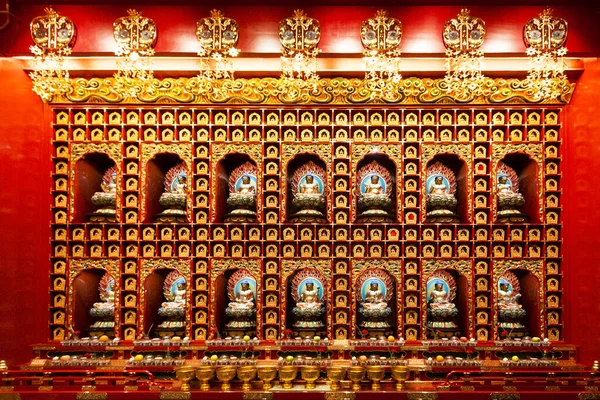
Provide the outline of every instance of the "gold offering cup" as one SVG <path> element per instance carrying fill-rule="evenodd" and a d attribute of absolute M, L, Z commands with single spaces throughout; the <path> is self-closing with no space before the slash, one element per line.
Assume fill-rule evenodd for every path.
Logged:
<path fill-rule="evenodd" d="M 196 376 L 200 383 L 200 391 L 209 391 L 210 387 L 209 381 L 213 378 L 215 371 L 214 367 L 210 366 L 200 366 L 196 371 Z"/>
<path fill-rule="evenodd" d="M 352 388 L 353 391 L 357 391 L 361 390 L 361 387 L 360 382 L 365 376 L 365 368 L 361 366 L 353 366 L 348 369 L 348 377 L 352 382 L 353 383 Z"/>
<path fill-rule="evenodd" d="M 216 374 L 219 381 L 222 382 L 221 389 L 223 391 L 227 391 L 231 390 L 231 386 L 229 382 L 235 377 L 236 373 L 236 368 L 233 366 L 224 366 L 216 369 Z"/>
<path fill-rule="evenodd" d="M 381 385 L 378 383 L 383 379 L 385 372 L 385 370 L 383 366 L 367 366 L 367 373 L 368 377 L 372 382 L 371 388 L 373 391 L 377 391 L 381 389 Z"/>
<path fill-rule="evenodd" d="M 275 367 L 261 367 L 257 369 L 258 378 L 263 381 L 263 390 L 267 390 L 271 389 L 272 386 L 270 382 L 276 377 L 277 373 L 277 368 Z"/>
<path fill-rule="evenodd" d="M 306 381 L 305 388 L 308 389 L 313 389 L 316 387 L 315 382 L 319 377 L 320 373 L 320 368 L 316 366 L 304 366 L 301 370 L 301 374 L 302 378 Z"/>
<path fill-rule="evenodd" d="M 190 366 L 182 366 L 184 367 L 177 368 L 176 371 L 176 377 L 182 382 L 181 389 L 183 391 L 190 391 L 190 388 L 189 381 L 194 378 L 195 374 L 195 368 Z"/>
<path fill-rule="evenodd" d="M 237 373 L 238 378 L 243 382 L 242 387 L 242 391 L 248 391 L 252 389 L 252 386 L 250 382 L 252 380 L 256 377 L 257 372 L 257 368 L 254 366 L 245 366 L 238 368 Z"/>
<path fill-rule="evenodd" d="M 345 368 L 332 366 L 327 368 L 327 375 L 330 382 L 330 388 L 333 392 L 340 389 L 340 383 L 339 383 L 344 377 L 346 372 Z"/>
<path fill-rule="evenodd" d="M 293 388 L 292 381 L 296 378 L 297 372 L 297 367 L 293 366 L 284 366 L 279 369 L 279 378 L 283 383 L 282 385 L 283 389 L 291 389 Z"/>
<path fill-rule="evenodd" d="M 409 371 L 407 367 L 408 366 L 393 366 L 391 369 L 393 379 L 397 381 L 396 386 L 396 390 L 400 391 L 405 389 L 404 388 L 404 384 L 408 378 L 409 376 Z"/>

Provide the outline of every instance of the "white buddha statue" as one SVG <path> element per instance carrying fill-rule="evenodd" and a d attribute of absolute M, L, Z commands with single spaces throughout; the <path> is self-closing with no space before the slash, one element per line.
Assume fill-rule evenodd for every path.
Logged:
<path fill-rule="evenodd" d="M 518 293 L 514 294 L 508 283 L 500 283 L 498 291 L 499 300 L 498 303 L 498 308 L 506 310 L 512 310 L 521 309 L 522 305 L 518 304 L 518 298 L 522 296 Z"/>
<path fill-rule="evenodd" d="M 449 294 L 444 288 L 443 283 L 435 283 L 434 288 L 431 292 L 429 302 L 429 307 L 432 309 L 454 309 L 456 305 L 449 301 Z"/>
<path fill-rule="evenodd" d="M 179 175 L 173 184 L 173 191 L 172 193 L 176 194 L 185 195 L 187 190 L 187 180 L 185 176 L 183 175 Z"/>
<path fill-rule="evenodd" d="M 375 282 L 371 282 L 369 288 L 365 294 L 365 300 L 363 303 L 363 308 L 366 310 L 383 310 L 387 308 L 388 304 L 384 299 L 382 290 L 379 288 L 379 284 Z"/>
<path fill-rule="evenodd" d="M 303 181 L 299 184 L 299 191 L 297 195 L 298 197 L 305 196 L 320 196 L 321 194 L 318 182 L 315 181 L 312 175 L 308 174 Z"/>
<path fill-rule="evenodd" d="M 112 194 L 116 194 L 117 189 L 116 180 L 116 172 L 112 172 L 111 174 L 110 172 L 110 178 L 106 184 L 101 184 L 101 187 L 105 193 Z"/>
<path fill-rule="evenodd" d="M 165 291 L 165 296 L 169 301 L 161 303 L 162 308 L 185 308 L 186 300 L 186 294 L 187 292 L 185 283 L 181 282 L 182 283 L 178 283 L 176 289 L 171 293 Z"/>
<path fill-rule="evenodd" d="M 111 284 L 109 284 L 106 288 L 105 294 L 101 293 L 100 296 L 101 302 L 98 302 L 93 304 L 93 308 L 100 309 L 114 309 L 115 292 L 114 291 Z"/>
<path fill-rule="evenodd" d="M 249 282 L 242 282 L 240 288 L 235 296 L 235 300 L 229 303 L 228 306 L 229 308 L 238 310 L 243 309 L 251 310 L 254 309 L 254 293 L 250 287 Z"/>
<path fill-rule="evenodd" d="M 371 175 L 370 180 L 364 183 L 365 189 L 363 196 L 376 196 L 385 194 L 385 190 L 382 184 L 381 185 L 381 180 L 379 176 L 375 175 Z"/>
<path fill-rule="evenodd" d="M 314 282 L 307 282 L 305 286 L 301 291 L 299 300 L 296 304 L 297 308 L 302 310 L 309 309 L 317 309 L 321 308 L 322 304 L 321 300 L 319 298 L 319 289 L 315 287 Z"/>
<path fill-rule="evenodd" d="M 433 198 L 437 197 L 438 198 L 454 198 L 454 195 L 449 193 L 448 187 L 444 184 L 442 176 L 436 176 L 433 183 L 430 185 L 429 189 L 428 196 Z"/>
<path fill-rule="evenodd" d="M 235 193 L 235 194 L 246 195 L 251 194 L 255 194 L 256 192 L 255 186 L 248 175 L 244 175 L 242 178 L 242 182 L 241 183 L 238 187 Z"/>

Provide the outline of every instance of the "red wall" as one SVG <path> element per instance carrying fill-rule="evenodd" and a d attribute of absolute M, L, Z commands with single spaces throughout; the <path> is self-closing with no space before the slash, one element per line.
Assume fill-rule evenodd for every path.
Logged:
<path fill-rule="evenodd" d="M 0 87 L 2 91 L 0 98 L 0 172 L 2 185 L 0 192 L 0 359 L 5 359 L 9 365 L 31 359 L 30 344 L 47 341 L 48 327 L 50 228 L 51 182 L 50 135 L 50 121 L 39 97 L 32 92 L 29 78 L 12 60 L 0 58 Z"/>
<path fill-rule="evenodd" d="M 0 359 L 6 359 L 9 365 L 29 360 L 32 355 L 27 345 L 47 340 L 51 202 L 50 121 L 48 109 L 32 91 L 28 76 L 10 59 L 0 58 L 0 173 L 3 186 L 0 192 L 0 266 L 2 285 L 0 296 Z M 600 126 L 597 95 L 600 89 L 600 61 L 587 61 L 572 102 L 564 114 L 563 178 L 564 294 L 566 341 L 581 345 L 581 361 L 589 364 L 600 357 L 598 336 L 600 308 L 600 185 L 594 173 L 600 170 Z M 403 21 L 405 30 L 403 49 L 405 53 L 442 53 L 440 31 L 444 20 L 456 14 L 461 7 L 417 7 L 389 8 L 390 13 Z M 79 40 L 74 50 L 78 53 L 110 53 L 114 48 L 111 29 L 112 21 L 123 14 L 128 6 L 116 7 L 62 6 L 56 8 L 74 20 L 79 30 Z M 195 21 L 209 12 L 201 7 L 140 7 L 144 14 L 157 20 L 159 28 L 158 52 L 194 52 L 196 48 L 194 33 Z M 280 7 L 236 7 L 222 10 L 239 21 L 241 29 L 240 48 L 246 52 L 278 52 L 279 45 L 275 34 L 278 19 L 291 15 L 291 9 Z M 322 47 L 325 52 L 361 52 L 357 34 L 360 20 L 373 14 L 376 8 L 358 7 L 322 7 L 305 10 L 321 21 L 323 33 Z M 520 36 L 523 23 L 541 10 L 537 7 L 472 7 L 473 12 L 488 22 L 487 52 L 523 53 L 524 49 Z M 570 22 L 569 46 L 570 54 L 600 55 L 600 30 L 597 26 L 598 8 L 567 8 L 557 8 L 557 12 Z M 6 55 L 27 54 L 30 43 L 28 24 L 34 16 L 42 14 L 43 6 L 25 7 L 18 5 L 12 10 L 16 18 L 2 34 L 0 53 Z"/>
<path fill-rule="evenodd" d="M 566 131 L 564 135 L 563 156 L 563 217 L 563 263 L 564 283 L 563 287 L 566 295 L 563 302 L 566 314 L 567 340 L 581 346 L 580 358 L 582 362 L 589 364 L 594 360 L 600 359 L 600 342 L 598 338 L 600 326 L 600 231 L 600 187 L 597 176 L 600 169 L 600 118 L 598 98 L 600 87 L 600 62 L 595 59 L 585 63 L 585 71 L 580 78 L 571 104 L 566 111 Z"/>

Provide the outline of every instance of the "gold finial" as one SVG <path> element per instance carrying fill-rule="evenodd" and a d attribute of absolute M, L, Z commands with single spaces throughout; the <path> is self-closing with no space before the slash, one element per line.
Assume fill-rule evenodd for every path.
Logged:
<path fill-rule="evenodd" d="M 599 362 L 600 361 L 596 360 L 593 362 L 592 371 L 597 372 L 598 372 L 600 368 Z"/>
<path fill-rule="evenodd" d="M 0 360 L 0 371 L 7 371 L 8 369 L 7 365 L 5 360 Z"/>

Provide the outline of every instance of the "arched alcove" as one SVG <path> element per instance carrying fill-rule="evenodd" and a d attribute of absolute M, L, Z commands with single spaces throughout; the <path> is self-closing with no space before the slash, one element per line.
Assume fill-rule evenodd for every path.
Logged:
<path fill-rule="evenodd" d="M 227 336 L 242 336 L 246 335 L 255 336 L 257 331 L 256 320 L 256 314 L 258 311 L 257 290 L 257 283 L 256 279 L 247 269 L 241 268 L 230 268 L 217 276 L 213 283 L 214 287 L 214 297 L 212 301 L 214 305 L 213 311 L 214 315 L 215 326 L 222 335 Z M 239 310 L 233 310 L 232 314 L 228 315 L 228 307 L 234 308 L 232 303 L 240 304 L 243 302 L 242 298 L 236 298 L 235 293 L 239 293 L 240 287 L 243 282 L 247 282 L 251 291 L 253 305 L 252 306 L 254 311 L 246 313 Z M 229 294 L 230 284 L 232 290 L 234 301 L 230 298 Z"/>
<path fill-rule="evenodd" d="M 468 279 L 457 271 L 449 268 L 447 269 L 442 268 L 437 270 L 428 277 L 426 281 L 427 283 L 425 288 L 426 298 L 425 306 L 427 310 L 426 316 L 427 320 L 426 324 L 430 332 L 427 333 L 427 337 L 437 337 L 439 338 L 464 335 L 467 336 L 471 335 L 469 328 L 469 321 L 470 317 L 469 306 L 469 297 L 470 289 Z M 431 293 L 432 288 L 441 281 L 443 282 L 441 289 L 446 293 L 445 304 L 439 314 L 432 314 L 431 311 L 433 307 L 431 303 L 433 303 Z M 452 309 L 447 303 L 453 303 L 455 307 L 455 311 L 444 310 L 444 308 Z"/>
<path fill-rule="evenodd" d="M 103 175 L 111 168 L 115 167 L 115 163 L 107 154 L 94 152 L 86 154 L 77 160 L 75 164 L 74 195 L 74 209 L 73 222 L 78 223 L 85 222 L 88 216 L 97 210 L 97 206 L 93 204 L 92 199 L 95 193 L 103 191 L 102 186 Z"/>
<path fill-rule="evenodd" d="M 144 324 L 143 331 L 146 332 L 150 331 L 150 337 L 159 337 L 176 335 L 181 337 L 185 336 L 185 316 L 177 315 L 161 315 L 159 311 L 165 302 L 169 302 L 174 300 L 165 298 L 165 281 L 170 286 L 177 283 L 180 279 L 185 282 L 185 289 L 188 290 L 189 285 L 181 275 L 173 269 L 167 268 L 158 268 L 148 275 L 143 284 L 143 290 L 145 291 Z M 184 308 L 189 307 L 187 293 L 185 299 Z M 171 323 L 163 324 L 170 321 Z M 173 324 L 172 321 L 178 322 Z"/>
<path fill-rule="evenodd" d="M 388 213 L 388 217 L 377 219 L 376 215 L 370 216 L 361 215 L 362 207 L 358 207 L 358 211 L 355 217 L 357 222 L 392 222 L 397 221 L 397 198 L 398 194 L 396 189 L 397 171 L 397 165 L 384 153 L 371 153 L 366 155 L 363 159 L 359 161 L 357 165 L 356 176 L 354 201 L 359 202 L 361 184 L 361 180 L 367 179 L 374 174 L 379 175 L 377 171 L 380 167 L 389 174 L 391 182 L 386 183 L 391 185 L 391 192 L 389 197 L 391 201 L 391 205 L 384 207 L 383 205 L 375 206 L 374 209 L 380 209 Z M 379 178 L 381 184 L 383 177 Z"/>
<path fill-rule="evenodd" d="M 519 209 L 532 223 L 540 223 L 539 206 L 539 192 L 538 167 L 537 162 L 528 155 L 524 153 L 509 153 L 499 163 L 503 163 L 514 170 L 518 180 L 518 192 L 522 194 L 525 202 Z M 498 181 L 493 183 L 497 185 Z M 498 201 L 497 195 L 495 201 Z"/>
<path fill-rule="evenodd" d="M 256 175 L 263 172 L 256 171 L 256 163 L 246 154 L 235 153 L 227 155 L 218 161 L 214 172 L 216 175 L 216 185 L 211 192 L 215 198 L 215 215 L 214 222 L 224 222 L 232 217 L 228 215 L 234 208 L 228 205 L 227 201 L 230 196 L 229 181 L 233 173 L 238 174 L 242 169 L 238 169 L 247 163 L 253 165 L 255 177 L 251 181 L 254 185 L 255 193 L 259 193 L 261 188 L 257 188 Z M 252 222 L 245 219 L 245 221 L 230 221 L 233 222 Z M 253 208 L 256 212 L 256 201 Z"/>
<path fill-rule="evenodd" d="M 453 173 L 456 184 L 456 189 L 455 196 L 457 203 L 455 214 L 456 216 L 453 221 L 444 221 L 437 219 L 431 219 L 427 216 L 427 221 L 436 222 L 470 222 L 471 217 L 469 214 L 469 195 L 468 168 L 466 162 L 457 155 L 450 153 L 436 154 L 426 165 L 426 172 L 430 167 L 441 164 Z M 427 205 L 427 194 L 429 188 L 427 184 L 427 175 L 424 183 L 425 189 L 425 202 Z"/>
<path fill-rule="evenodd" d="M 73 287 L 73 329 L 80 332 L 80 336 L 87 336 L 91 330 L 91 326 L 99 319 L 89 314 L 93 307 L 95 303 L 100 303 L 99 285 L 102 278 L 106 273 L 105 269 L 89 268 L 82 271 L 74 278 L 72 283 Z M 114 335 L 114 326 L 112 330 Z"/>
<path fill-rule="evenodd" d="M 287 183 L 288 187 L 287 194 L 287 220 L 290 222 L 327 222 L 327 208 L 329 187 L 327 166 L 325 162 L 315 154 L 303 153 L 295 156 L 287 165 Z M 318 201 L 307 201 L 308 206 L 304 208 L 294 201 L 296 189 L 293 187 L 299 183 L 294 181 L 303 181 L 302 176 L 306 176 L 307 173 L 313 175 L 313 182 L 317 183 L 324 198 L 322 202 Z"/>
<path fill-rule="evenodd" d="M 153 222 L 155 216 L 159 214 L 163 208 L 159 202 L 161 196 L 165 191 L 165 181 L 168 171 L 172 168 L 183 162 L 181 158 L 177 154 L 169 153 L 160 153 L 147 162 L 146 168 L 145 199 L 145 203 L 146 209 L 144 219 L 145 222 Z M 191 183 L 188 179 L 188 190 Z"/>

